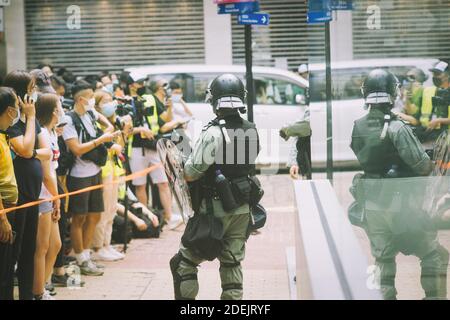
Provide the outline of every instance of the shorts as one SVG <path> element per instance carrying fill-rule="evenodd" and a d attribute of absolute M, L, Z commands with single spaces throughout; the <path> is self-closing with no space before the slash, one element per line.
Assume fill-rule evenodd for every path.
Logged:
<path fill-rule="evenodd" d="M 72 196 L 70 196 L 69 201 L 69 207 L 68 211 L 73 214 L 100 213 L 104 211 L 103 190 L 101 189 L 97 189 L 95 190 Z M 102 175 L 101 171 L 96 175 L 91 177 L 81 178 L 74 177 L 70 176 L 67 179 L 67 188 L 69 192 L 74 192 L 86 188 L 102 184 Z"/>
<path fill-rule="evenodd" d="M 39 205 L 39 212 L 40 214 L 44 214 L 53 212 L 53 202 L 45 202 L 40 204 Z"/>
<path fill-rule="evenodd" d="M 130 167 L 132 172 L 135 173 L 146 169 L 152 165 L 159 164 L 161 163 L 160 159 L 158 155 L 157 151 L 146 149 L 144 149 L 144 156 L 142 153 L 142 148 L 132 148 L 132 155 L 130 159 Z M 164 169 L 165 168 L 161 167 L 154 170 L 149 173 L 152 183 L 155 184 L 165 183 L 169 181 L 168 180 Z M 147 180 L 147 176 L 143 176 L 133 180 L 132 182 L 134 186 L 141 186 L 146 184 Z"/>

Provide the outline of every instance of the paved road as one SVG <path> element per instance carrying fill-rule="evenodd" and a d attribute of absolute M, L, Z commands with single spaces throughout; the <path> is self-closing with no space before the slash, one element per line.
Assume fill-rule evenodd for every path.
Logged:
<path fill-rule="evenodd" d="M 259 235 L 252 236 L 247 245 L 247 256 L 244 262 L 244 299 L 289 299 L 289 289 L 285 251 L 287 247 L 294 246 L 294 224 L 295 204 L 292 183 L 287 175 L 261 176 L 261 178 L 266 194 L 262 202 L 270 214 L 267 225 Z M 160 239 L 133 240 L 125 260 L 120 262 L 106 263 L 106 271 L 104 277 L 85 277 L 86 287 L 79 289 L 58 289 L 57 299 L 173 299 L 172 281 L 168 265 L 169 258 L 177 251 L 182 232 L 180 231 L 164 231 Z M 420 270 L 417 258 L 400 255 L 397 260 L 399 264 L 397 282 L 400 299 L 421 299 L 423 295 L 420 285 Z M 220 281 L 217 262 L 209 262 L 202 265 L 199 274 L 200 288 L 199 299 L 218 299 L 220 295 Z M 334 186 L 342 205 L 346 207 L 350 204 L 351 198 L 348 189 L 354 173 L 336 173 Z M 367 237 L 360 229 L 354 228 L 370 262 L 373 263 L 370 253 Z M 450 232 L 442 232 L 440 236 L 443 245 L 450 249 Z M 315 179 L 325 178 L 324 174 L 316 174 Z"/>

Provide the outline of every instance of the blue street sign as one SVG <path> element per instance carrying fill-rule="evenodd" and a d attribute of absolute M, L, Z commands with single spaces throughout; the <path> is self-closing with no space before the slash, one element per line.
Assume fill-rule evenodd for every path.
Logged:
<path fill-rule="evenodd" d="M 308 3 L 308 13 L 307 20 L 308 24 L 314 24 L 319 23 L 328 22 L 332 20 L 331 1 L 332 0 L 309 0 Z"/>
<path fill-rule="evenodd" d="M 245 25 L 269 25 L 270 15 L 265 13 L 256 13 L 252 14 L 248 14 L 238 15 L 238 24 Z"/>
<path fill-rule="evenodd" d="M 332 0 L 331 5 L 331 9 L 334 10 L 353 10 L 353 5 L 352 0 Z"/>
<path fill-rule="evenodd" d="M 218 7 L 218 14 L 248 14 L 256 12 L 260 11 L 259 10 L 259 2 L 255 1 L 251 2 L 244 2 L 225 4 L 219 4 Z"/>

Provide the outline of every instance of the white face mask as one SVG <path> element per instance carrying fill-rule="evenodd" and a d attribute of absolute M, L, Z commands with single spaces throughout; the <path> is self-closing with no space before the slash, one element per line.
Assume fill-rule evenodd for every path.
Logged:
<path fill-rule="evenodd" d="M 102 113 L 105 117 L 109 118 L 113 116 L 115 114 L 117 107 L 117 103 L 113 101 L 114 102 L 107 103 L 102 106 Z"/>
<path fill-rule="evenodd" d="M 109 84 L 105 85 L 103 89 L 105 90 L 103 91 L 105 91 L 112 94 L 114 93 L 114 85 L 112 84 Z"/>
<path fill-rule="evenodd" d="M 93 110 L 95 107 L 95 98 L 92 98 L 88 100 L 88 104 L 89 105 L 85 106 L 85 110 L 88 111 Z"/>
<path fill-rule="evenodd" d="M 178 103 L 180 102 L 182 98 L 182 94 L 172 94 L 172 97 L 171 95 L 172 100 L 174 103 Z"/>

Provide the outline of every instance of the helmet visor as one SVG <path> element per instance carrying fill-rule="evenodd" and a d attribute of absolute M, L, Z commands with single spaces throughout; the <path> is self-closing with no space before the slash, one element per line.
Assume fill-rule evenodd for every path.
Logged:
<path fill-rule="evenodd" d="M 232 109 L 236 109 L 245 108 L 245 105 L 241 99 L 237 97 L 223 97 L 217 100 L 217 109 L 227 108 Z"/>

